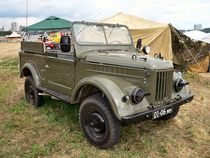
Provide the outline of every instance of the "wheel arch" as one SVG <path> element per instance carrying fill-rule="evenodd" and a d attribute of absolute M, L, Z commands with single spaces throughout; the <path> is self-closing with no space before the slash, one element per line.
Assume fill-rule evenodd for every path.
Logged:
<path fill-rule="evenodd" d="M 72 94 L 71 100 L 73 103 L 77 103 L 80 102 L 87 97 L 98 92 L 99 92 L 106 98 L 109 103 L 112 110 L 115 116 L 120 120 L 123 114 L 121 110 L 127 105 L 126 103 L 122 102 L 122 97 L 127 94 L 126 93 L 125 90 L 114 82 L 112 79 L 112 78 L 104 76 L 93 76 L 85 78 L 78 82 Z"/>
<path fill-rule="evenodd" d="M 33 79 L 36 87 L 39 87 L 40 85 L 40 74 L 39 76 L 38 72 L 35 67 L 32 63 L 26 63 L 26 65 L 25 63 L 21 69 L 20 74 L 21 79 L 22 78 L 28 76 L 32 76 Z"/>

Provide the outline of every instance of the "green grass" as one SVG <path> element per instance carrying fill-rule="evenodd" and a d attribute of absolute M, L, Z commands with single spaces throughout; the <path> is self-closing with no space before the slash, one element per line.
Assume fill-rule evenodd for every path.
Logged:
<path fill-rule="evenodd" d="M 7 141 L 4 139 L 0 139 L 0 147 L 1 147 L 7 144 Z"/>
<path fill-rule="evenodd" d="M 17 58 L 5 58 L 1 60 L 0 61 L 0 67 L 1 71 L 7 72 L 14 73 L 18 74 L 19 70 L 18 66 L 19 66 L 18 62 L 19 64 L 19 59 Z"/>
<path fill-rule="evenodd" d="M 16 128 L 17 126 L 14 122 L 9 120 L 9 121 L 6 122 L 2 124 L 2 130 L 1 128 L 2 131 L 7 133 L 10 132 Z"/>
<path fill-rule="evenodd" d="M 25 99 L 23 92 L 23 80 L 19 80 L 17 63 L 19 59 L 7 60 L 0 64 L 0 158 L 6 158 L 21 157 L 26 158 L 49 157 L 78 157 L 82 158 L 91 157 L 103 157 L 116 158 L 121 157 L 125 158 L 129 157 L 133 158 L 158 157 L 208 157 L 210 154 L 210 122 L 209 118 L 210 114 L 208 95 L 208 89 L 200 83 L 193 89 L 201 89 L 193 102 L 184 106 L 181 109 L 177 118 L 171 121 L 161 122 L 147 121 L 134 124 L 123 127 L 120 142 L 112 148 L 105 150 L 99 149 L 89 144 L 86 139 L 80 128 L 78 116 L 79 108 L 77 104 L 73 105 L 67 104 L 61 101 L 51 99 L 48 95 L 44 97 L 44 107 L 36 108 L 28 104 Z M 195 76 L 187 76 L 195 85 L 197 81 Z M 206 89 L 205 93 L 201 91 Z"/>
<path fill-rule="evenodd" d="M 20 100 L 13 106 L 9 108 L 8 107 L 8 112 L 18 114 L 24 114 L 25 110 L 27 110 L 28 105 L 26 101 L 23 99 Z"/>

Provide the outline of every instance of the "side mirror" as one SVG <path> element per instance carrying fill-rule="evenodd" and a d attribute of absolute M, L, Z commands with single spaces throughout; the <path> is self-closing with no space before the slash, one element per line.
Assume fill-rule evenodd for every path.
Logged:
<path fill-rule="evenodd" d="M 141 38 L 137 40 L 136 48 L 137 50 L 141 50 L 142 44 L 142 39 Z"/>
<path fill-rule="evenodd" d="M 69 36 L 62 36 L 60 42 L 61 51 L 64 52 L 69 52 L 71 48 L 71 40 Z"/>

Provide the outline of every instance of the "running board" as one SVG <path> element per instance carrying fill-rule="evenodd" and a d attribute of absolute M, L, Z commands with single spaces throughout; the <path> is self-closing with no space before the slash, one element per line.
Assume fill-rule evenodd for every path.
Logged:
<path fill-rule="evenodd" d="M 68 103 L 70 103 L 70 97 L 69 97 L 65 95 L 63 95 L 57 92 L 50 90 L 46 88 L 39 87 L 38 89 L 50 95 L 59 99 Z"/>

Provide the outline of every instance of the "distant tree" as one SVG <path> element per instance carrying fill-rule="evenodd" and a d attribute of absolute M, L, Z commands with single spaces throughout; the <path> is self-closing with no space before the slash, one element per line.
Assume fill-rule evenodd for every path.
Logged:
<path fill-rule="evenodd" d="M 210 28 L 205 28 L 201 31 L 208 33 L 210 33 Z"/>
<path fill-rule="evenodd" d="M 0 31 L 0 36 L 4 36 L 9 35 L 13 32 L 9 31 Z"/>

